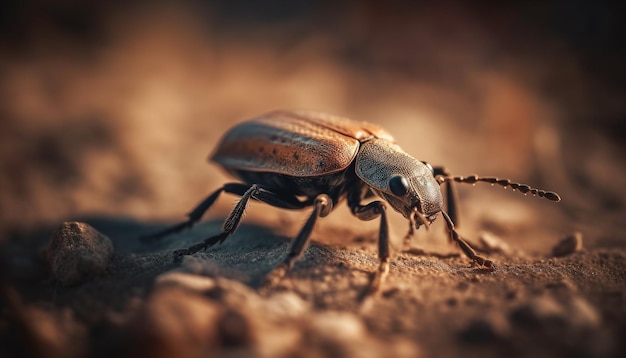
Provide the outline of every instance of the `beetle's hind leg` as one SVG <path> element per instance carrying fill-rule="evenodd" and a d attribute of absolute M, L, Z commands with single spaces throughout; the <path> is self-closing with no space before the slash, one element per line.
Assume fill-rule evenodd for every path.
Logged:
<path fill-rule="evenodd" d="M 140 242 L 148 243 L 157 240 L 161 238 L 190 228 L 199 221 L 202 217 L 211 207 L 222 192 L 226 192 L 243 196 L 246 191 L 250 188 L 250 185 L 238 183 L 228 183 L 215 191 L 202 201 L 188 214 L 187 213 L 188 220 L 165 229 L 156 233 L 140 237 Z"/>
<path fill-rule="evenodd" d="M 142 236 L 139 238 L 141 242 L 148 243 L 157 240 L 161 238 L 190 228 L 199 221 L 206 211 L 211 207 L 222 191 L 224 191 L 226 186 L 223 186 L 211 194 L 201 202 L 188 214 L 187 213 L 188 220 L 170 227 L 158 232 L 148 235 Z"/>
<path fill-rule="evenodd" d="M 249 185 L 237 184 L 226 184 L 221 190 L 229 193 L 241 195 L 241 199 L 237 203 L 226 219 L 223 224 L 221 233 L 208 238 L 202 242 L 185 249 L 178 250 L 174 252 L 174 256 L 175 260 L 179 260 L 182 256 L 192 254 L 222 242 L 236 230 L 244 213 L 250 199 L 253 198 L 276 207 L 291 209 L 300 209 L 310 204 L 305 201 L 301 201 L 297 198 L 292 196 L 283 196 L 266 189 L 261 186 L 256 184 Z M 219 191 L 212 195 L 218 195 Z M 194 213 L 198 208 L 191 212 Z M 207 207 L 202 213 L 208 209 Z"/>

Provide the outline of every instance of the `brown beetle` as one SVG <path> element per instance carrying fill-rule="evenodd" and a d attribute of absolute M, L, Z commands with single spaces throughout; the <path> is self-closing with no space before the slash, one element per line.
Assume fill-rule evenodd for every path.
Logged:
<path fill-rule="evenodd" d="M 225 135 L 210 159 L 219 164 L 229 173 L 243 182 L 225 184 L 206 198 L 188 214 L 188 220 L 147 238 L 158 238 L 187 228 L 198 222 L 222 191 L 242 196 L 224 222 L 222 232 L 186 249 L 174 251 L 175 259 L 192 254 L 222 242 L 235 231 L 250 199 L 255 199 L 276 207 L 288 209 L 300 209 L 312 206 L 313 212 L 292 244 L 289 252 L 281 265 L 269 277 L 280 278 L 290 269 L 306 248 L 317 218 L 326 216 L 345 198 L 353 215 L 362 220 L 380 218 L 379 241 L 379 267 L 370 286 L 370 291 L 376 291 L 388 272 L 390 260 L 389 237 L 385 202 L 409 220 L 408 239 L 422 225 L 428 226 L 441 213 L 446 223 L 451 240 L 457 243 L 467 257 L 480 266 L 490 270 L 495 268 L 493 262 L 480 256 L 460 236 L 454 228 L 457 217 L 452 182 L 473 183 L 480 181 L 508 187 L 555 201 L 561 200 L 557 194 L 503 179 L 473 176 L 467 177 L 453 177 L 442 167 L 433 167 L 408 155 L 396 144 L 390 134 L 376 125 L 321 113 L 297 111 L 276 111 L 237 125 Z M 445 212 L 440 187 L 445 182 L 447 196 Z M 375 196 L 383 199 L 363 204 L 363 200 Z"/>

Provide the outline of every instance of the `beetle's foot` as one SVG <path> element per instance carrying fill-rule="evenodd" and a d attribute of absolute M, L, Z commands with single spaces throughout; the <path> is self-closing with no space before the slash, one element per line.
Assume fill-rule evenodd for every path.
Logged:
<path fill-rule="evenodd" d="M 389 272 L 390 263 L 388 259 L 381 262 L 377 271 L 373 273 L 369 284 L 366 290 L 362 294 L 360 300 L 363 301 L 368 298 L 376 296 L 379 292 Z"/>
<path fill-rule="evenodd" d="M 220 244 L 231 234 L 228 232 L 223 232 L 219 234 L 209 238 L 198 244 L 189 247 L 184 249 L 177 250 L 173 252 L 174 262 L 179 263 L 182 261 L 182 256 L 191 255 L 198 252 L 206 249 L 213 246 L 218 243 Z"/>
<path fill-rule="evenodd" d="M 193 254 L 194 253 L 198 251 L 199 250 L 192 250 L 193 248 L 192 246 L 191 248 L 183 249 L 178 250 L 174 251 L 172 255 L 174 263 L 178 264 L 182 262 L 184 256 Z"/>
<path fill-rule="evenodd" d="M 403 239 L 403 250 L 406 250 L 410 249 L 413 233 L 410 232 L 406 234 Z"/>
<path fill-rule="evenodd" d="M 173 261 L 173 262 L 177 264 L 181 263 L 182 261 L 183 256 L 187 255 L 186 250 L 177 250 L 172 253 Z"/>
<path fill-rule="evenodd" d="M 200 251 L 207 248 L 208 247 L 205 241 L 201 243 L 197 244 L 185 249 L 183 249 L 177 250 L 173 252 L 173 258 L 175 263 L 179 263 L 182 261 L 182 257 L 187 255 L 191 255 Z"/>
<path fill-rule="evenodd" d="M 480 256 L 476 256 L 473 260 L 472 264 L 480 267 L 490 271 L 495 271 L 497 268 L 493 261 L 484 258 Z"/>

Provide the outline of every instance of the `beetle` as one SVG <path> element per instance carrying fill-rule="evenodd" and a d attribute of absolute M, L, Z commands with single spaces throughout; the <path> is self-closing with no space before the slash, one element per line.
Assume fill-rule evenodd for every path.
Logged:
<path fill-rule="evenodd" d="M 352 214 L 361 220 L 380 219 L 378 238 L 378 252 L 379 266 L 371 281 L 371 290 L 375 292 L 389 271 L 390 259 L 389 234 L 386 209 L 388 205 L 409 220 L 409 231 L 405 239 L 409 239 L 422 225 L 428 227 L 442 213 L 451 242 L 456 242 L 465 255 L 477 265 L 488 270 L 496 269 L 493 262 L 477 254 L 455 229 L 458 216 L 453 183 L 467 183 L 486 182 L 528 193 L 554 201 L 561 201 L 558 194 L 502 179 L 476 176 L 454 177 L 443 167 L 434 167 L 405 153 L 388 132 L 376 125 L 323 113 L 304 111 L 275 111 L 239 124 L 226 133 L 209 159 L 218 164 L 241 182 L 224 184 L 202 201 L 189 213 L 186 221 L 144 238 L 150 240 L 168 235 L 193 226 L 213 204 L 222 192 L 238 195 L 240 199 L 223 223 L 222 232 L 188 248 L 174 251 L 175 260 L 223 242 L 236 230 L 250 199 L 254 199 L 278 208 L 289 209 L 313 208 L 312 213 L 292 243 L 286 258 L 268 277 L 280 280 L 307 248 L 311 233 L 318 218 L 327 216 L 344 199 Z M 445 209 L 441 188 L 443 183 L 447 196 Z M 378 198 L 365 204 L 364 200 L 374 197 Z"/>

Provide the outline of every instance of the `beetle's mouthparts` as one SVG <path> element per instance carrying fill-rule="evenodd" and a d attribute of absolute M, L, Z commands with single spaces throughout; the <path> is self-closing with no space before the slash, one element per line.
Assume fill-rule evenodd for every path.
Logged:
<path fill-rule="evenodd" d="M 429 228 L 430 224 L 429 222 L 421 212 L 416 207 L 414 208 L 413 209 L 413 214 L 411 217 L 415 225 L 415 228 L 418 229 L 422 225 L 424 225 L 427 231 Z"/>

